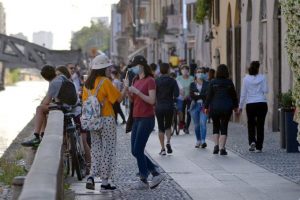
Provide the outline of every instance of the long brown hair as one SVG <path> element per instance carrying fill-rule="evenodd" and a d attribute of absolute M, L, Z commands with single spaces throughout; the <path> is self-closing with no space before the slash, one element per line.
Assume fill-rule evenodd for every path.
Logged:
<path fill-rule="evenodd" d="M 84 85 L 85 85 L 86 88 L 91 90 L 92 88 L 93 90 L 96 78 L 100 76 L 105 77 L 106 75 L 106 68 L 102 68 L 104 69 L 93 69 L 91 70 L 89 75 L 88 76 L 87 80 L 86 80 Z"/>

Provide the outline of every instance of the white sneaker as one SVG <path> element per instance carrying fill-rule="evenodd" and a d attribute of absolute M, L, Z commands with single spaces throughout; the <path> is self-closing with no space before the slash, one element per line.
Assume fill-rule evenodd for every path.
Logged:
<path fill-rule="evenodd" d="M 138 181 L 132 185 L 131 190 L 144 190 L 149 189 L 149 185 L 147 181 L 147 183 L 144 183 L 144 182 L 140 180 Z"/>
<path fill-rule="evenodd" d="M 164 156 L 166 155 L 166 153 L 165 149 L 162 149 L 160 153 L 159 154 L 159 155 Z"/>
<path fill-rule="evenodd" d="M 256 153 L 262 153 L 262 150 L 260 150 L 256 149 L 255 152 Z"/>
<path fill-rule="evenodd" d="M 153 177 L 152 180 L 149 185 L 151 189 L 153 189 L 157 187 L 163 180 L 165 177 L 164 175 L 160 174 L 158 175 Z"/>
<path fill-rule="evenodd" d="M 252 142 L 249 148 L 250 153 L 251 152 L 254 152 L 255 150 L 256 145 L 254 144 L 256 143 Z"/>

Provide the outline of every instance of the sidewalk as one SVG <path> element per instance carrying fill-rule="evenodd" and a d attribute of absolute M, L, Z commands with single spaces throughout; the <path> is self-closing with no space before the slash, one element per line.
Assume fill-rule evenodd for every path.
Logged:
<path fill-rule="evenodd" d="M 147 152 L 160 167 L 166 178 L 159 187 L 153 190 L 136 191 L 130 190 L 130 186 L 139 179 L 134 175 L 138 172 L 136 161 L 131 154 L 130 147 L 130 134 L 125 134 L 124 126 L 118 126 L 117 145 L 117 162 L 115 183 L 119 189 L 113 192 L 99 192 L 101 181 L 96 178 L 96 191 L 85 190 L 85 181 L 79 182 L 73 178 L 71 188 L 75 193 L 75 200 L 127 199 L 125 200 L 138 199 L 145 200 L 167 199 L 190 200 L 188 199 L 201 200 L 216 200 L 220 199 L 225 200 L 298 200 L 300 197 L 300 185 L 290 181 L 299 182 L 300 166 L 300 153 L 287 154 L 284 150 L 279 149 L 279 136 L 275 133 L 267 132 L 264 145 L 264 152 L 260 154 L 251 153 L 248 151 L 246 127 L 238 124 L 231 123 L 229 126 L 228 150 L 229 156 L 212 155 L 213 143 L 208 140 L 208 149 L 194 149 L 195 137 L 191 125 L 190 130 L 191 134 L 186 135 L 181 132 L 181 135 L 173 137 L 171 141 L 174 153 L 163 157 L 158 155 L 160 148 L 157 133 L 157 127 L 155 127 L 156 131 L 151 134 L 146 148 Z M 211 124 L 208 124 L 208 137 L 211 136 Z M 278 174 L 286 178 L 280 177 Z"/>
<path fill-rule="evenodd" d="M 115 179 L 114 183 L 117 185 L 117 190 L 110 192 L 100 192 L 101 181 L 97 177 L 95 190 L 89 190 L 85 189 L 85 181 L 79 181 L 73 177 L 69 177 L 68 179 L 71 183 L 70 189 L 75 192 L 75 200 L 140 200 L 156 200 L 160 199 L 181 200 L 190 200 L 190 197 L 169 175 L 162 172 L 166 177 L 164 181 L 156 188 L 152 190 L 143 190 L 139 191 L 130 189 L 133 183 L 140 179 L 135 175 L 138 171 L 136 160 L 131 154 L 130 137 L 132 136 L 129 134 L 125 134 L 124 126 L 118 126 L 117 133 L 117 162 Z M 151 180 L 151 175 L 148 179 Z"/>
<path fill-rule="evenodd" d="M 164 157 L 158 155 L 160 147 L 156 132 L 151 135 L 147 145 L 147 151 L 156 162 L 194 199 L 201 200 L 215 200 L 219 199 L 226 200 L 254 200 L 269 200 L 273 199 L 280 200 L 296 200 L 300 198 L 300 185 L 294 183 L 255 164 L 250 162 L 234 153 L 228 150 L 228 156 L 213 155 L 212 151 L 214 144 L 208 140 L 208 149 L 198 149 L 194 148 L 195 140 L 195 136 L 190 129 L 191 134 L 187 135 L 173 136 L 171 143 L 174 151 L 173 155 L 164 156 Z M 247 158 L 247 144 L 247 136 L 245 131 L 245 127 L 235 124 L 230 124 L 229 131 L 230 132 L 228 146 L 231 147 L 241 155 Z M 250 157 L 264 158 L 259 160 L 267 162 L 270 156 L 270 145 L 266 145 L 266 153 L 258 154 L 251 154 Z M 208 125 L 208 136 L 210 136 L 211 130 L 211 125 Z M 241 138 L 237 133 L 244 134 L 244 138 Z M 291 155 L 299 158 L 299 154 L 293 154 Z M 242 142 L 238 140 L 245 140 L 246 142 Z"/>

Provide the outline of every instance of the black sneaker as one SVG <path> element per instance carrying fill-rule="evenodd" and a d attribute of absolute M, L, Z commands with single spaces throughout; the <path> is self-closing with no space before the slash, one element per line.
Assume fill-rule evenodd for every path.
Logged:
<path fill-rule="evenodd" d="M 101 190 L 114 190 L 117 188 L 114 186 L 112 186 L 109 184 L 105 185 L 101 185 Z"/>
<path fill-rule="evenodd" d="M 170 144 L 166 144 L 167 152 L 169 154 L 171 154 L 173 152 Z"/>
<path fill-rule="evenodd" d="M 214 146 L 213 154 L 218 154 L 219 152 L 219 146 L 217 145 Z"/>
<path fill-rule="evenodd" d="M 28 140 L 21 143 L 22 146 L 27 147 L 36 147 L 34 148 L 38 147 L 41 141 L 40 137 L 39 137 L 35 135 L 34 134 L 34 138 Z"/>
<path fill-rule="evenodd" d="M 94 190 L 95 189 L 95 185 L 94 178 L 93 177 L 89 177 L 87 180 L 86 185 L 86 189 Z"/>
<path fill-rule="evenodd" d="M 185 134 L 189 134 L 189 129 L 188 128 L 184 128 L 184 132 Z"/>
<path fill-rule="evenodd" d="M 220 149 L 220 155 L 227 155 L 228 154 L 226 150 L 227 149 Z"/>
<path fill-rule="evenodd" d="M 206 142 L 205 144 L 204 142 L 201 146 L 201 148 L 206 148 L 207 146 Z"/>

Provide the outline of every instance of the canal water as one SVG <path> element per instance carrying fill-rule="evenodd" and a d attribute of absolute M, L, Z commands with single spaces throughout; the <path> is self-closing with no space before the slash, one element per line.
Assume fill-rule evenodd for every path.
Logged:
<path fill-rule="evenodd" d="M 18 134 L 27 124 L 34 116 L 36 106 L 39 104 L 46 93 L 48 88 L 48 82 L 44 81 L 22 81 L 24 82 L 19 82 L 14 86 L 6 86 L 5 90 L 0 92 L 0 157 Z"/>

